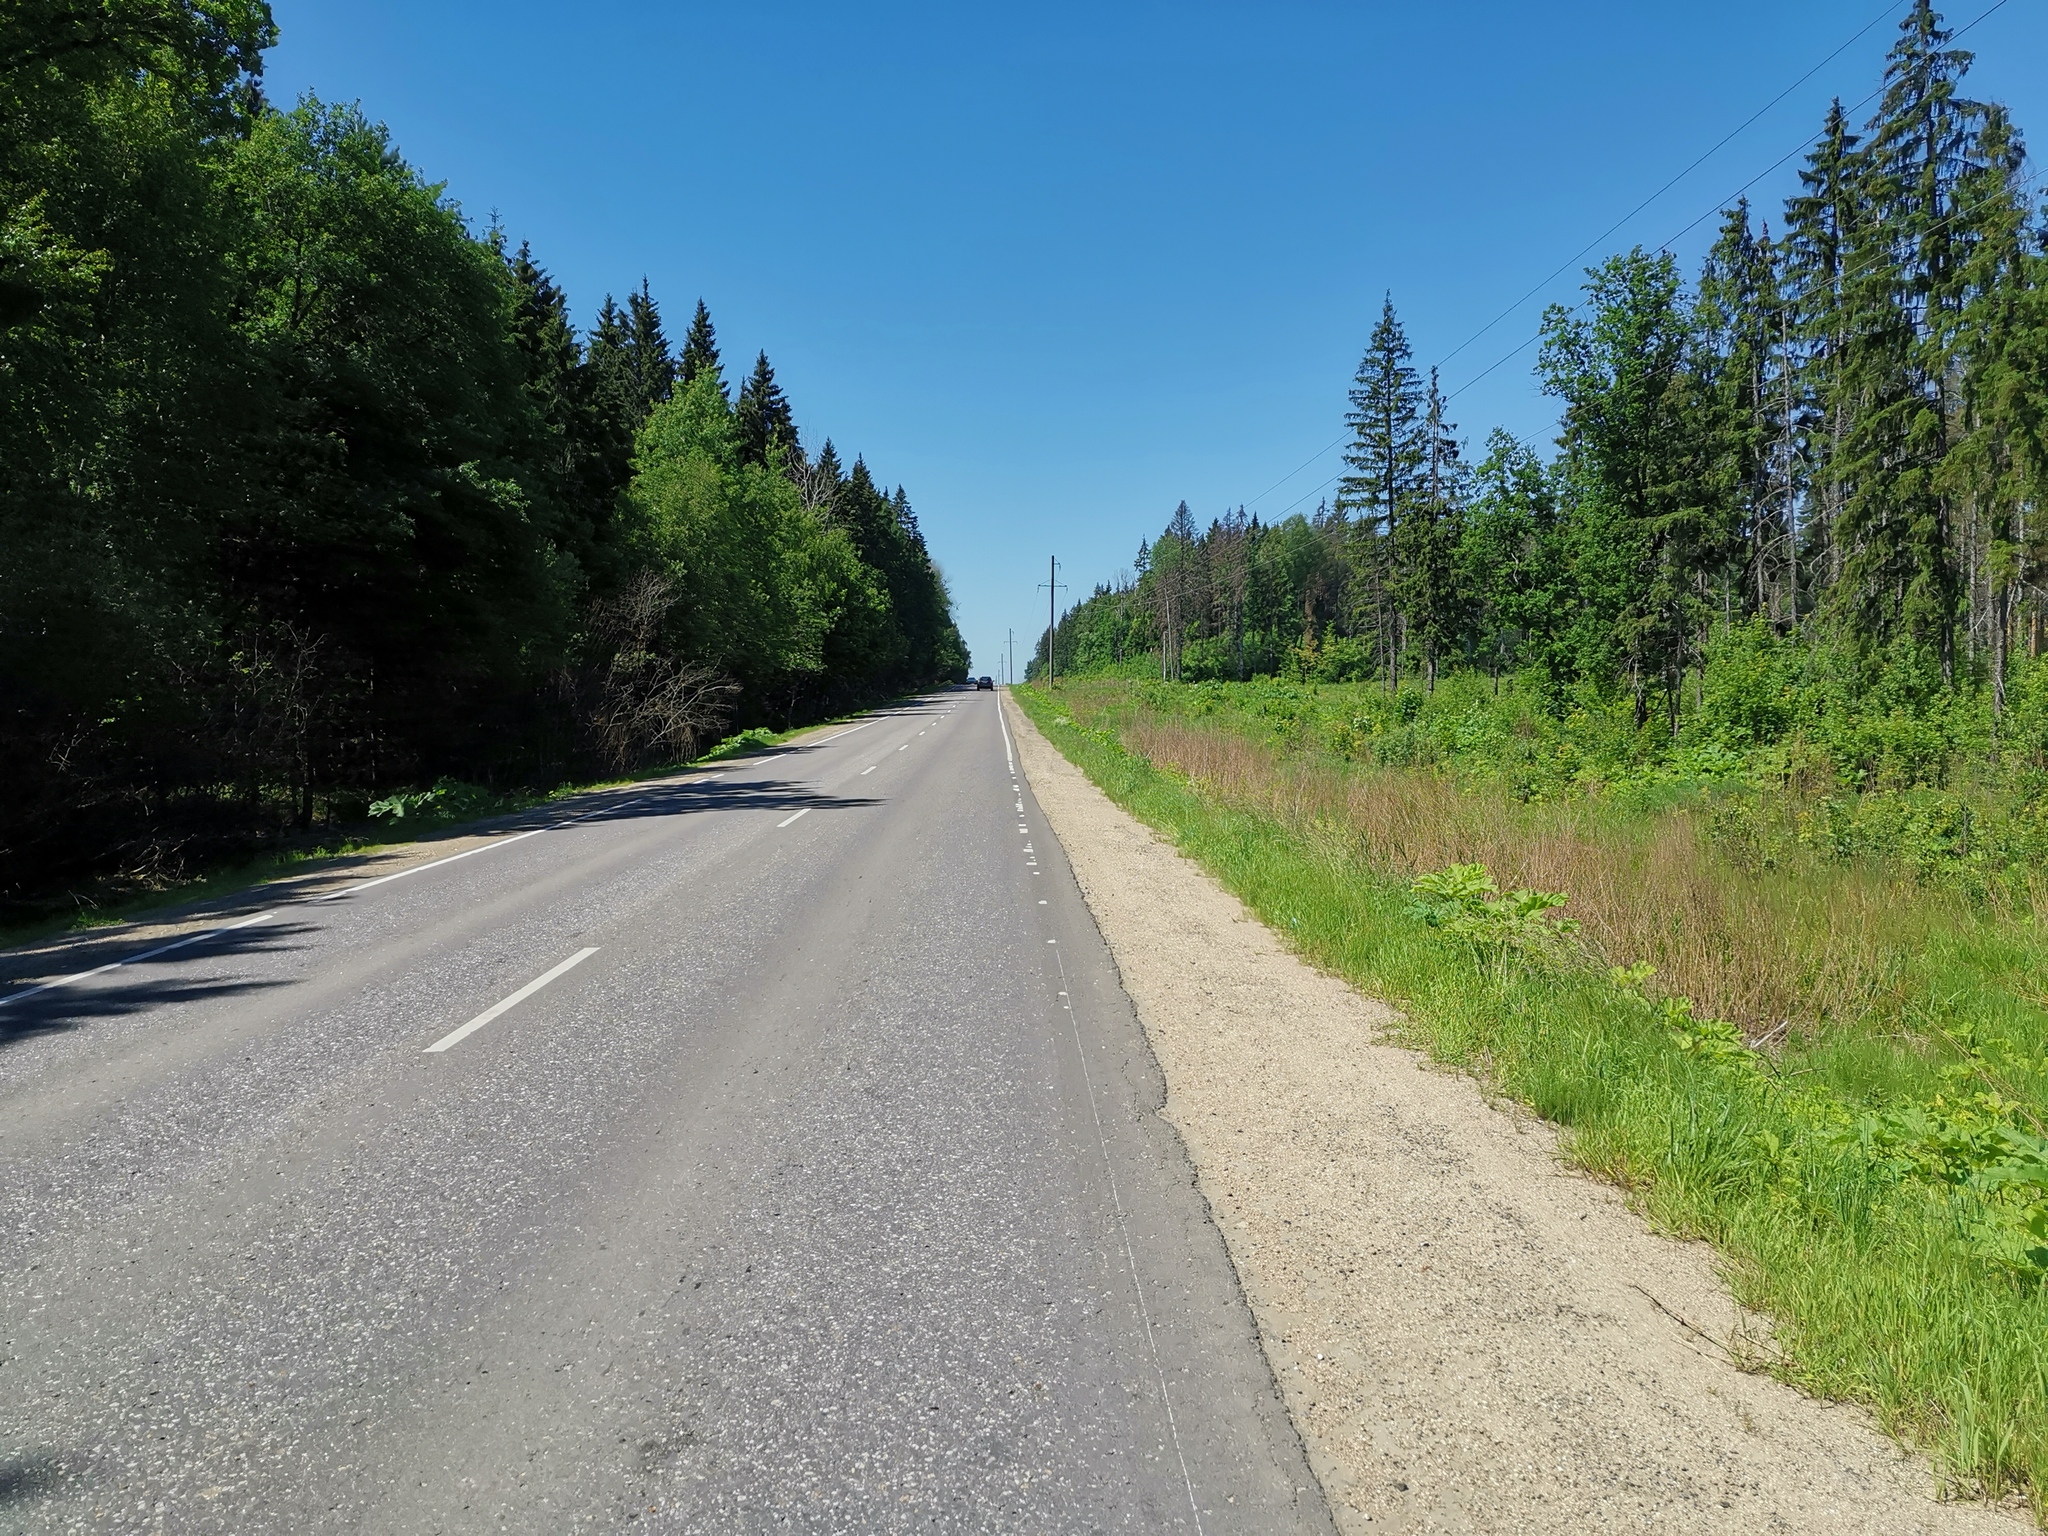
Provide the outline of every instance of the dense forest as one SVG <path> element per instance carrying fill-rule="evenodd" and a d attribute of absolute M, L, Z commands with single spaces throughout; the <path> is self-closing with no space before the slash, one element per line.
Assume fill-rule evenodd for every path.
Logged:
<path fill-rule="evenodd" d="M 681 759 L 730 725 L 785 725 L 964 671 L 967 659 L 909 501 L 826 442 L 807 450 L 765 353 L 733 390 L 701 300 L 678 353 L 645 282 L 579 336 L 562 293 L 525 244 L 471 224 L 360 109 L 308 99 L 280 111 L 261 92 L 262 55 L 276 33 L 264 0 L 19 0 L 0 13 L 0 784 L 0 908 L 57 892 L 174 879 L 196 862 L 361 814 L 374 795 L 444 777 L 532 787 Z"/>
<path fill-rule="evenodd" d="M 2048 267 L 2041 210 L 2018 130 L 2001 108 L 1962 93 L 1970 60 L 1923 0 L 1904 18 L 1869 119 L 1859 130 L 1835 103 L 1774 229 L 1743 201 L 1726 211 L 1717 238 L 1690 287 L 1669 252 L 1636 248 L 1588 270 L 1582 304 L 1550 308 L 1542 322 L 1536 376 L 1563 409 L 1553 455 L 1495 430 L 1473 463 L 1434 370 L 1421 372 L 1389 298 L 1349 391 L 1347 472 L 1317 514 L 1264 523 L 1236 509 L 1200 528 L 1184 502 L 1127 575 L 1100 587 L 1058 624 L 1058 671 L 1144 670 L 1172 681 L 1281 675 L 1431 689 L 1446 668 L 1477 669 L 1538 686 L 1558 712 L 1621 706 L 1644 737 L 1676 738 L 1723 673 L 1748 669 L 1749 733 L 1783 732 L 1792 714 L 1852 710 L 1906 718 L 1970 707 L 1995 741 L 2014 689 L 2041 653 L 2048 602 Z"/>

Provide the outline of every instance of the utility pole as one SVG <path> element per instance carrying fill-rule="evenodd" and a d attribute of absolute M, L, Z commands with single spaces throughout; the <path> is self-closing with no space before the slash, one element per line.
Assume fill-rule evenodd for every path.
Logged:
<path fill-rule="evenodd" d="M 1057 557 L 1050 557 L 1049 581 L 1045 585 L 1048 591 L 1047 670 L 1047 685 L 1050 690 L 1056 680 L 1056 594 L 1061 584 L 1057 582 Z"/>
<path fill-rule="evenodd" d="M 1005 686 L 1014 686 L 1014 627 L 1008 631 L 1008 662 L 1005 674 Z"/>
<path fill-rule="evenodd" d="M 1056 680 L 1056 624 L 1057 560 L 1055 556 L 1050 558 L 1048 590 L 1049 598 L 1049 609 L 1047 663 L 1048 690 L 1052 688 Z"/>

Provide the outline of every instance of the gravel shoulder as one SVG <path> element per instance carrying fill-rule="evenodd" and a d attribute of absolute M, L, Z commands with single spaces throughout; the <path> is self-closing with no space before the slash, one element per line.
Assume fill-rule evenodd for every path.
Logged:
<path fill-rule="evenodd" d="M 1850 1407 L 1820 1403 L 1734 1362 L 1768 1347 L 1767 1330 L 1737 1308 L 1716 1276 L 1711 1250 L 1655 1235 L 1615 1192 L 1564 1167 L 1552 1127 L 1489 1101 L 1476 1083 L 1382 1040 L 1393 1010 L 1308 966 L 1189 860 L 1111 803 L 1004 698 L 1023 768 L 1119 966 L 1167 1082 L 1165 1114 L 1181 1133 L 1257 1319 L 1262 1343 L 1344 1531 L 2015 1533 L 2033 1528 L 2021 1512 L 1937 1501 L 1934 1471 Z"/>

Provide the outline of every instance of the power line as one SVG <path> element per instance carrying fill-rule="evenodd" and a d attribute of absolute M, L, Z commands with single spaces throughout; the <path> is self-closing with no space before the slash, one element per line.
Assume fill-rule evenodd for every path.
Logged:
<path fill-rule="evenodd" d="M 1744 196 L 1757 182 L 1770 175 L 1796 156 L 1810 149 L 1814 141 L 1809 137 L 1782 156 L 1767 167 L 1753 175 L 1733 193 L 1719 200 L 1694 218 L 1682 228 L 1660 243 L 1656 249 L 1667 250 L 1680 239 L 1705 220 L 1716 213 L 1725 211 L 1728 207 L 1738 199 Z M 1462 383 L 1455 389 L 1446 394 L 1444 398 L 1447 402 L 1479 382 L 1509 361 L 1524 352 L 1542 338 L 1540 330 L 1524 340 L 1514 348 L 1491 363 L 1484 369 Z M 1993 4 L 1970 21 L 1950 34 L 1949 41 L 1953 42 L 1958 39 L 2001 9 L 2007 4 L 2010 0 L 1994 0 Z M 1852 116 L 1884 92 L 1887 87 L 1887 83 L 1881 83 L 1847 109 L 1847 115 Z M 1461 343 L 1459 348 L 1453 350 L 1452 354 L 1446 354 L 1445 358 L 1439 362 L 1439 366 L 1458 350 L 1461 350 L 1486 329 L 1490 329 L 1492 325 L 1498 323 L 1499 318 L 1504 318 L 1506 313 L 1511 313 L 1514 308 L 1518 308 L 1530 295 L 1525 295 L 1523 299 L 1518 301 L 1500 316 L 1483 328 L 1465 343 Z M 1574 257 L 1574 261 L 1605 239 L 1622 225 L 1618 224 L 1611 228 L 1595 241 L 1590 244 Z M 1537 289 L 1530 290 L 1532 294 L 1550 282 L 1564 269 L 1560 268 L 1545 278 L 1543 283 L 1538 285 Z M 1853 42 L 1869 30 L 1874 23 L 1869 23 L 1849 41 Z M 1964 210 L 1958 210 L 1958 214 L 1953 214 L 1947 219 L 1933 227 L 1938 228 L 1950 221 Z M 1572 313 L 1583 307 L 1583 302 L 1579 305 L 1575 305 L 1566 313 Z M 1809 71 L 1807 76 L 1802 77 L 1801 82 L 1796 82 L 1795 86 L 1811 76 L 1816 71 Z M 2021 179 L 2022 185 L 2026 180 L 2031 180 L 2034 173 L 2030 173 L 2027 177 Z M 1647 201 L 1654 201 L 1655 195 L 1637 208 L 1637 212 L 1643 206 L 1647 206 Z M 1842 50 L 1838 48 L 1835 54 L 1839 54 Z M 1624 219 L 1620 223 L 1626 223 L 1628 219 Z M 1831 54 L 1828 58 L 1832 59 L 1835 55 Z M 1566 266 L 1572 264 L 1567 261 Z M 1755 121 L 1754 116 L 1750 121 Z M 1628 217 L 1634 217 L 1633 213 Z M 1843 47 L 1849 46 L 1845 43 Z M 1824 60 L 1823 64 L 1829 61 Z"/>
<path fill-rule="evenodd" d="M 1438 360 L 1439 368 L 1482 337 L 1631 220 L 1857 42 L 1897 8 L 1890 3 L 1842 43 L 1684 168 L 1510 305 Z M 1721 211 L 1798 155 L 1809 150 L 1814 141 L 1809 137 L 1748 179 L 1730 195 L 1716 202 L 1658 245 L 1666 250 L 1706 219 Z M 1542 338 L 1540 329 L 1443 396 L 1447 403 L 1532 347 Z M 1346 441 L 1348 432 L 1339 436 L 1244 505 L 1250 508 Z M 1985 10 L 1950 34 L 1949 42 L 1957 40 L 2002 9 L 2010 0 L 1995 0 Z M 1343 478 L 1341 471 L 1273 515 L 1281 517 Z M 1852 117 L 1885 91 L 1888 85 L 1882 82 L 1846 110 Z M 2036 172 L 2020 179 L 2018 186 L 2032 180 Z"/>
<path fill-rule="evenodd" d="M 1255 506 L 1258 502 L 1345 441 L 1346 434 L 1341 434 L 1332 443 L 1328 444 L 1272 485 L 1244 504 L 1246 507 Z"/>
<path fill-rule="evenodd" d="M 1814 141 L 1809 139 L 1791 150 L 1763 170 L 1754 175 L 1733 193 L 1719 201 L 1717 206 L 1702 213 L 1660 245 L 1659 249 L 1666 249 L 1715 212 L 1724 210 L 1737 199 L 1745 195 L 1756 182 L 1773 173 L 1797 155 L 1809 149 Z M 2009 0 L 1996 0 L 1989 8 L 1949 36 L 1952 43 L 2007 4 Z M 1850 107 L 1845 115 L 1852 116 L 1883 93 L 1887 86 L 1883 82 Z"/>
<path fill-rule="evenodd" d="M 2028 172 L 1987 193 L 1976 201 L 1956 208 L 1947 216 L 1928 227 L 1922 234 L 1931 234 L 2009 194 L 2017 192 L 2035 181 L 2048 167 L 2042 167 Z M 1447 402 L 1540 340 L 1542 335 L 1540 330 L 1444 397 Z M 1832 279 L 1837 283 L 1846 283 L 1873 270 L 1887 259 L 1880 255 L 1854 266 L 1846 268 Z M 1583 302 L 1566 313 L 1575 313 L 1584 306 Z M 1667 249 L 1670 241 L 1659 249 Z"/>
<path fill-rule="evenodd" d="M 1506 318 L 1635 217 L 1844 52 L 1893 11 L 1894 7 L 1889 3 L 1858 30 L 1858 31 L 1666 182 L 1469 337 L 1438 360 L 1442 366 Z"/>
<path fill-rule="evenodd" d="M 1892 13 L 1894 5 L 1888 4 L 1840 45 L 1733 129 L 1619 220 L 1595 238 L 1513 303 L 1438 360 L 1438 367 L 1442 366 L 1496 326 L 1552 282 L 1560 275 L 1655 201 L 1741 133 L 1780 103 Z M 1342 444 L 1348 434 L 1340 434 L 1337 438 L 1247 502 L 1245 506 L 1252 507 L 1314 463 Z M 1485 376 L 1530 345 L 1525 342 L 1513 352 L 1492 364 L 1463 388 Z M 1339 475 L 1318 489 L 1327 488 Z M 1997 0 L 1994 10 L 2007 1 Z M 1289 506 L 1299 505 L 1302 497 Z"/>

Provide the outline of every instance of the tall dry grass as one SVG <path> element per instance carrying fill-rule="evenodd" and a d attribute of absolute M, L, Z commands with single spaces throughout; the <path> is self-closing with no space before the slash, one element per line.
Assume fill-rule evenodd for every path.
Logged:
<path fill-rule="evenodd" d="M 1225 801 L 1277 817 L 1302 832 L 1340 839 L 1369 869 L 1405 877 L 1456 863 L 1483 863 L 1501 885 L 1564 892 L 1589 948 L 1610 964 L 1651 963 L 1658 988 L 1691 997 L 1706 1013 L 1739 1023 L 1755 1038 L 1773 1038 L 1828 1019 L 1895 1013 L 1908 982 L 1901 958 L 1916 953 L 1937 924 L 1953 921 L 1948 898 L 1919 890 L 1907 895 L 1881 874 L 1806 860 L 1763 873 L 1745 871 L 1715 852 L 1700 818 L 1682 814 L 1633 814 L 1591 799 L 1525 806 L 1494 787 L 1429 770 L 1358 769 L 1303 757 L 1229 731 L 1143 713 L 1123 720 L 1122 734 L 1129 747 Z"/>

